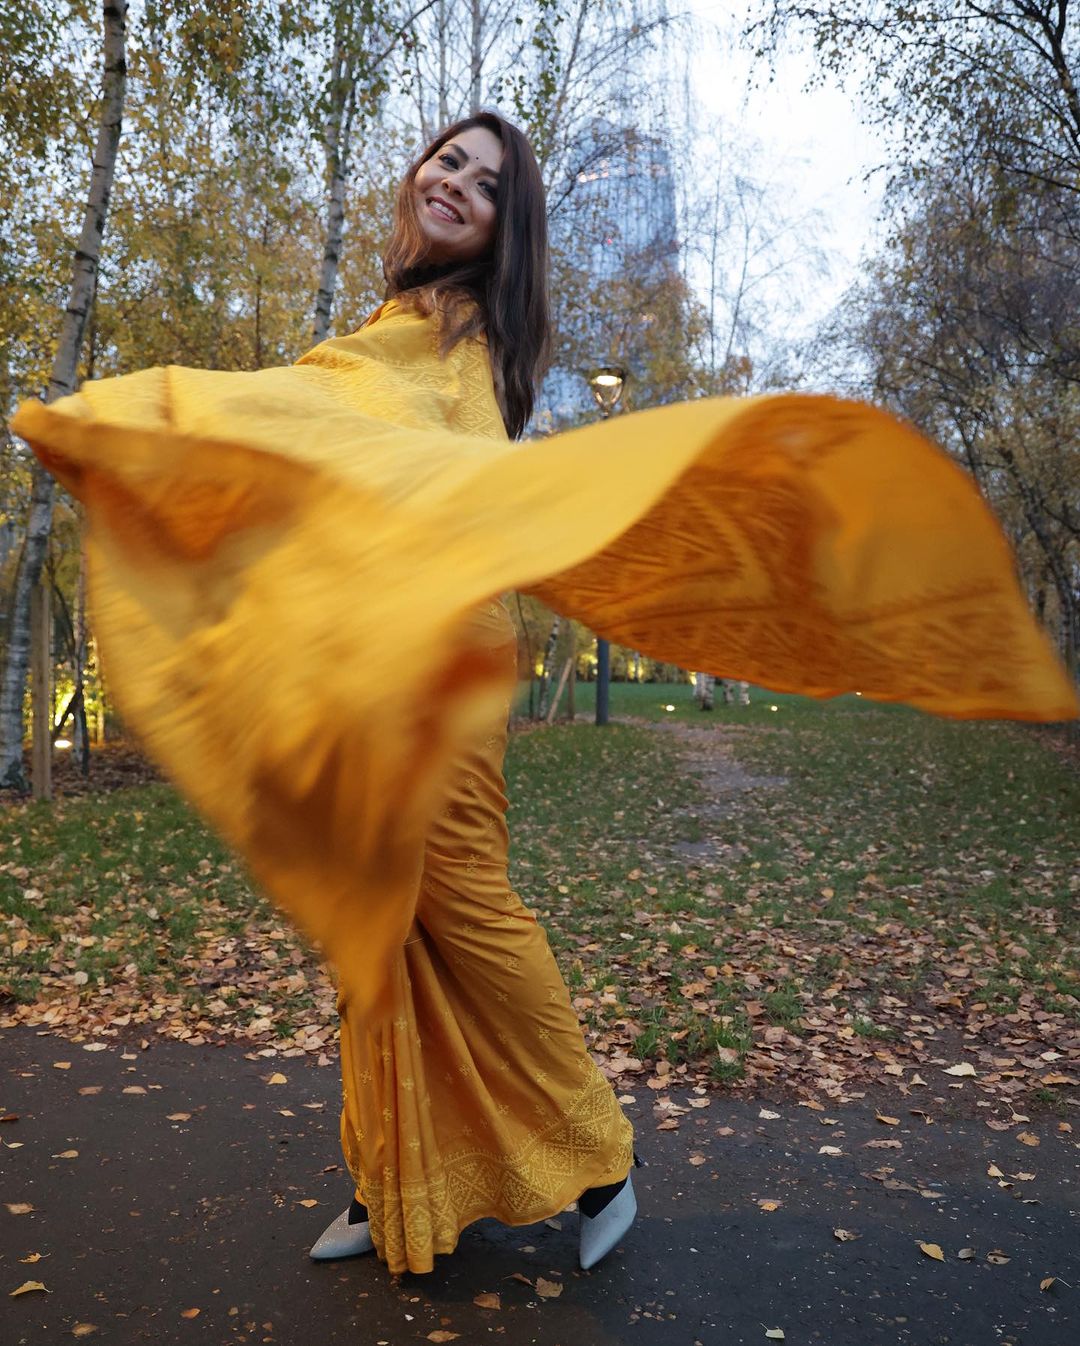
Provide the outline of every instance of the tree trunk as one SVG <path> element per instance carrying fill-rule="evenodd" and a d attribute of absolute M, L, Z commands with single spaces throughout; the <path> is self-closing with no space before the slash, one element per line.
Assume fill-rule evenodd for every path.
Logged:
<path fill-rule="evenodd" d="M 481 107 L 483 54 L 483 18 L 481 0 L 470 0 L 471 31 L 470 36 L 470 115 L 477 113 Z"/>
<path fill-rule="evenodd" d="M 351 50 L 350 33 L 338 30 L 330 84 L 330 101 L 324 140 L 328 188 L 327 232 L 317 291 L 313 339 L 316 345 L 327 337 L 343 242 L 348 161 L 355 104 L 354 54 Z"/>
<path fill-rule="evenodd" d="M 546 716 L 550 691 L 555 653 L 561 626 L 561 618 L 556 615 L 546 644 L 542 666 L 540 694 L 538 710 L 538 718 L 542 720 Z"/>
<path fill-rule="evenodd" d="M 701 679 L 700 706 L 701 711 L 712 711 L 714 708 L 716 679 L 714 675 L 704 674 L 698 674 Z"/>
<path fill-rule="evenodd" d="M 80 235 L 75 251 L 72 284 L 46 396 L 47 403 L 75 391 L 78 363 L 95 288 L 102 241 L 118 151 L 126 85 L 125 34 L 128 0 L 103 0 L 103 94 L 91 182 Z M 53 479 L 35 462 L 28 524 L 13 591 L 7 655 L 0 692 L 0 786 L 27 788 L 22 767 L 22 713 L 30 644 L 30 597 L 41 576 L 51 528 L 54 494 Z"/>

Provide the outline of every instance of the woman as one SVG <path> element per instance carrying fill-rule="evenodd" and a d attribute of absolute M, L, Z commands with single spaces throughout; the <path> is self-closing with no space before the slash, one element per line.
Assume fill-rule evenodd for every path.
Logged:
<path fill-rule="evenodd" d="M 535 159 L 520 131 L 486 112 L 441 134 L 405 176 L 386 264 L 388 300 L 357 334 L 325 342 L 292 367 L 245 374 L 167 368 L 86 385 L 74 398 L 22 407 L 13 426 L 87 507 L 95 627 L 124 716 L 185 792 L 244 857 L 269 894 L 322 947 L 338 973 L 344 1098 L 342 1137 L 355 1199 L 311 1249 L 319 1259 L 375 1249 L 392 1270 L 424 1271 L 481 1215 L 524 1224 L 580 1201 L 582 1266 L 592 1265 L 616 1244 L 634 1218 L 631 1129 L 589 1056 L 542 932 L 507 883 L 502 758 L 515 663 L 513 631 L 497 593 L 525 588 L 610 638 L 669 662 L 817 696 L 852 690 L 954 716 L 1073 717 L 1077 698 L 1018 594 L 1008 545 L 968 479 L 938 449 L 876 409 L 823 397 L 712 399 L 646 412 L 511 448 L 527 421 L 548 341 L 543 195 Z"/>
<path fill-rule="evenodd" d="M 463 1225 L 485 1216 L 521 1225 L 553 1216 L 580 1195 L 580 1263 L 587 1269 L 612 1249 L 633 1221 L 636 1205 L 630 1176 L 632 1133 L 612 1091 L 587 1053 L 579 1025 L 543 932 L 508 884 L 503 763 L 509 698 L 517 673 L 515 629 L 502 602 L 492 601 L 476 611 L 471 619 L 504 664 L 506 704 L 461 747 L 426 843 L 415 920 L 405 944 L 394 956 L 391 1011 L 373 1016 L 341 1001 L 343 1088 L 342 1143 L 357 1195 L 310 1250 L 315 1259 L 343 1257 L 377 1248 L 393 1270 L 430 1270 L 432 1252 L 451 1252 Z M 394 234 L 385 260 L 388 300 L 365 325 L 379 340 L 418 313 L 446 353 L 464 341 L 490 389 L 462 379 L 463 403 L 443 413 L 481 435 L 517 437 L 528 420 L 548 341 L 545 197 L 538 165 L 521 132 L 488 113 L 445 129 L 410 168 L 398 191 Z M 305 359 L 315 363 L 342 345 L 331 341 Z"/>

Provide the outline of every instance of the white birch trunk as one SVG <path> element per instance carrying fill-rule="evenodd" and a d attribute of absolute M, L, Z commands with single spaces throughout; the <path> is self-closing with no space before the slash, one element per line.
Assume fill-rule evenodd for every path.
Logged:
<path fill-rule="evenodd" d="M 126 84 L 126 34 L 127 0 L 103 0 L 103 96 L 90 187 L 80 235 L 75 251 L 72 284 L 46 396 L 47 403 L 75 391 L 79 359 L 96 283 L 101 248 L 120 139 Z M 54 494 L 53 479 L 36 462 L 33 471 L 31 506 L 13 592 L 7 656 L 0 685 L 0 786 L 27 788 L 22 767 L 22 714 L 30 645 L 30 596 L 42 572 L 51 530 Z"/>
<path fill-rule="evenodd" d="M 317 289 L 313 341 L 318 344 L 327 338 L 343 242 L 347 175 L 354 107 L 355 82 L 352 53 L 347 49 L 347 36 L 340 32 L 335 49 L 331 80 L 330 105 L 327 117 L 324 145 L 327 165 L 328 193 L 327 232 Z"/>

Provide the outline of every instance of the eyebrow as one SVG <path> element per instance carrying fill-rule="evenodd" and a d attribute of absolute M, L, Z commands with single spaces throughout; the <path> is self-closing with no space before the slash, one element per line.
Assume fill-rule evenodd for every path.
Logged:
<path fill-rule="evenodd" d="M 455 142 L 448 142 L 441 148 L 453 150 L 463 159 L 468 163 L 470 156 Z M 500 176 L 498 172 L 485 166 L 481 165 L 479 172 L 486 174 L 498 182 Z"/>

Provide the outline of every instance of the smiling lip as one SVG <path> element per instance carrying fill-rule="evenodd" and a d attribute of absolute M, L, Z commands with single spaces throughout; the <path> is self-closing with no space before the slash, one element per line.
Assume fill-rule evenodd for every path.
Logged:
<path fill-rule="evenodd" d="M 427 198 L 427 204 L 435 215 L 450 222 L 464 223 L 463 217 L 451 205 L 441 198 L 437 197 Z"/>

